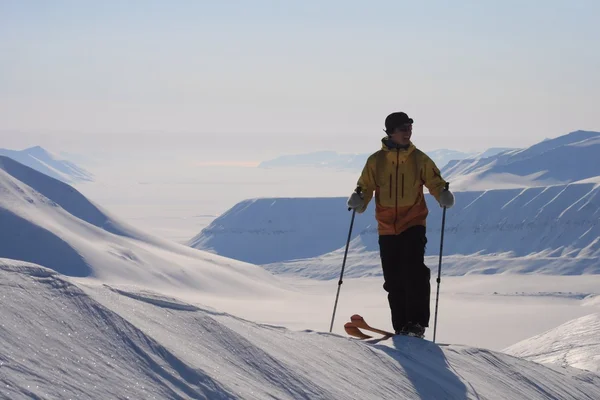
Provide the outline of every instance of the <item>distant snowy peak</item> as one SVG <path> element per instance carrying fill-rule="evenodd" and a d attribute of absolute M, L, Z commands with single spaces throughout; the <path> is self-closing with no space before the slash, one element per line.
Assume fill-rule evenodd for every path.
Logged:
<path fill-rule="evenodd" d="M 560 147 L 574 144 L 591 139 L 598 138 L 600 137 L 600 132 L 592 131 L 577 130 L 568 134 L 552 139 L 547 139 L 525 150 L 527 155 L 540 154 Z"/>
<path fill-rule="evenodd" d="M 600 373 L 600 313 L 596 313 L 573 320 L 539 335 L 520 342 L 505 349 L 504 352 L 517 357 L 544 364 L 554 364 L 562 367 L 569 366 L 587 370 L 593 372 Z"/>
<path fill-rule="evenodd" d="M 582 131 L 576 131 L 569 134 L 553 139 L 543 141 L 526 149 L 504 151 L 490 157 L 463 160 L 451 162 L 442 169 L 442 175 L 451 182 L 454 189 L 465 190 L 480 190 L 506 188 L 517 188 L 543 186 L 571 183 L 594 177 L 600 176 L 600 163 L 598 159 L 600 152 L 600 132 Z"/>
<path fill-rule="evenodd" d="M 93 181 L 93 175 L 84 169 L 66 160 L 61 160 L 55 155 L 51 153 L 39 146 L 36 146 L 19 151 L 4 149 L 0 149 L 0 155 L 8 157 L 20 163 L 61 181 L 68 183 L 72 183 L 84 181 Z"/>
<path fill-rule="evenodd" d="M 434 161 L 436 165 L 440 168 L 444 167 L 449 162 L 453 160 L 460 160 L 472 157 L 476 155 L 476 153 L 470 153 L 447 149 L 438 149 L 436 150 L 428 151 L 424 152 Z"/>
<path fill-rule="evenodd" d="M 467 158 L 475 158 L 473 159 L 492 157 L 503 153 L 520 150 L 521 149 L 515 148 L 491 148 L 481 153 L 479 153 L 472 157 L 464 157 Z"/>

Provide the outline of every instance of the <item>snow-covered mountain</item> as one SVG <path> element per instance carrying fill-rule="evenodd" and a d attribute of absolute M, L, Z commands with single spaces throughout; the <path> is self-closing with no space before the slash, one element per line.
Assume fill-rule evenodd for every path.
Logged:
<path fill-rule="evenodd" d="M 518 150 L 520 150 L 516 148 L 490 148 L 485 151 L 465 158 L 476 159 L 479 158 L 485 158 L 495 156 L 506 152 Z M 442 164 L 440 168 L 446 165 L 447 164 Z M 455 158 L 454 160 L 460 160 L 459 158 Z M 449 161 L 447 162 L 451 161 L 453 160 L 447 160 Z"/>
<path fill-rule="evenodd" d="M 536 336 L 513 345 L 503 351 L 520 358 L 540 363 L 561 366 L 570 366 L 594 372 L 600 373 L 600 313 L 595 313 L 576 319 Z M 590 302 L 594 301 L 600 303 L 600 295 L 589 299 Z"/>
<path fill-rule="evenodd" d="M 444 270 L 450 274 L 464 274 L 477 270 L 484 273 L 504 272 L 508 269 L 525 272 L 536 271 L 561 274 L 600 273 L 600 178 L 582 183 L 533 188 L 456 193 L 456 206 L 447 211 L 444 250 L 444 255 L 450 263 Z M 343 248 L 347 239 L 351 216 L 345 206 L 346 198 L 301 199 L 272 198 L 243 201 L 215 220 L 188 244 L 229 257 L 257 264 L 279 263 L 268 268 L 275 272 L 284 268 L 303 269 L 303 276 L 326 278 L 334 278 L 338 272 Z M 354 223 L 348 273 L 353 277 L 380 273 L 374 206 L 370 205 L 365 214 L 357 215 Z M 434 199 L 427 195 L 429 207 L 427 255 L 432 256 L 438 255 L 442 213 Z M 486 263 L 483 271 L 477 257 L 497 258 L 496 264 Z"/>
<path fill-rule="evenodd" d="M 0 257 L 26 261 L 42 265 L 69 276 L 87 277 L 91 276 L 109 281 L 144 283 L 151 287 L 158 285 L 206 291 L 221 290 L 232 293 L 243 293 L 248 291 L 248 281 L 258 279 L 264 294 L 279 290 L 273 286 L 274 278 L 258 267 L 235 261 L 153 237 L 122 223 L 89 201 L 71 186 L 18 163 L 10 158 L 0 156 L 0 250 Z"/>
<path fill-rule="evenodd" d="M 0 156 L 5 156 L 13 159 L 24 165 L 28 166 L 49 176 L 67 183 L 72 183 L 86 181 L 93 181 L 93 175 L 84 169 L 71 162 L 65 160 L 61 160 L 56 156 L 39 146 L 35 146 L 27 149 L 18 151 L 5 149 L 0 149 Z"/>
<path fill-rule="evenodd" d="M 350 215 L 345 206 L 345 198 L 266 198 L 242 201 L 216 219 L 187 243 L 192 247 L 209 251 L 232 258 L 258 264 L 263 264 L 300 258 L 314 257 L 333 251 L 345 243 L 350 222 Z M 372 221 L 359 215 L 355 223 L 355 234 L 367 228 Z"/>
<path fill-rule="evenodd" d="M 457 160 L 461 160 L 494 156 L 500 153 L 515 149 L 509 148 L 490 148 L 482 152 L 465 152 L 453 150 L 444 149 L 440 149 L 436 150 L 426 151 L 426 153 L 436 164 L 440 169 L 442 168 L 450 162 Z"/>
<path fill-rule="evenodd" d="M 349 169 L 359 171 L 363 168 L 368 157 L 372 153 L 356 154 L 343 154 L 332 151 L 323 151 L 310 153 L 281 156 L 271 160 L 264 161 L 259 164 L 259 168 L 307 167 L 326 167 L 340 169 Z M 427 153 L 440 168 L 453 160 L 462 160 L 468 158 L 489 157 L 512 149 L 497 148 L 493 148 L 481 153 L 470 153 L 446 149 L 427 151 Z M 377 150 L 379 148 L 374 148 L 373 152 Z"/>
<path fill-rule="evenodd" d="M 37 265 L 0 258 L 0 285 L 5 295 L 0 312 L 1 329 L 0 352 L 0 396 L 7 399 L 58 398 L 102 399 L 107 398 L 214 399 L 422 399 L 600 399 L 600 375 L 572 368 L 559 368 L 546 366 L 498 352 L 461 345 L 440 346 L 420 339 L 399 337 L 380 342 L 362 342 L 334 334 L 305 331 L 292 331 L 276 326 L 262 325 L 149 291 L 124 290 L 113 285 L 78 281 Z"/>
<path fill-rule="evenodd" d="M 456 192 L 456 206 L 448 211 L 444 243 L 445 273 L 452 274 L 518 272 L 541 272 L 553 274 L 600 273 L 600 164 L 597 160 L 600 149 L 600 133 L 578 131 L 555 139 L 544 141 L 525 150 L 494 149 L 499 152 L 496 156 L 452 163 L 444 170 L 454 190 L 456 181 L 464 183 L 470 180 L 482 184 L 500 176 L 510 176 L 514 185 L 517 177 L 527 184 L 518 188 L 460 191 Z M 326 198 L 318 199 L 264 198 L 241 202 L 215 220 L 189 242 L 190 246 L 240 260 L 262 265 L 273 272 L 285 272 L 312 278 L 335 279 L 348 233 L 351 215 L 346 211 L 345 198 Z M 350 277 L 380 274 L 376 225 L 372 203 L 365 214 L 356 216 L 349 257 Z M 429 208 L 427 253 L 432 263 L 440 248 L 441 210 L 433 198 L 427 194 Z M 543 186 L 542 181 L 567 182 Z"/>
<path fill-rule="evenodd" d="M 593 177 L 600 176 L 600 132 L 586 131 L 576 131 L 569 134 L 541 142 L 526 149 L 505 151 L 490 157 L 482 157 L 449 162 L 442 170 L 442 175 L 451 182 L 454 189 L 465 190 L 482 190 L 494 188 L 509 188 L 553 185 L 574 182 Z"/>
<path fill-rule="evenodd" d="M 597 159 L 600 152 L 600 132 L 578 130 L 557 138 L 545 140 L 526 149 L 504 148 L 491 148 L 481 153 L 471 152 L 463 152 L 445 149 L 434 150 L 426 152 L 442 170 L 442 175 L 450 181 L 454 190 L 480 190 L 554 185 L 574 182 L 600 175 L 600 164 Z M 258 167 L 267 168 L 296 167 L 327 167 L 339 169 L 349 169 L 358 171 L 362 169 L 370 153 L 360 154 L 341 154 L 331 150 L 304 154 L 288 155 L 262 162 Z"/>

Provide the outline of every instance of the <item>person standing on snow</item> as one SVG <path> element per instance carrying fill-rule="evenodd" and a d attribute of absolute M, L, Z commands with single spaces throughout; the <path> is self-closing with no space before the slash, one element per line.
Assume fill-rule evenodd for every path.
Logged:
<path fill-rule="evenodd" d="M 378 224 L 380 255 L 384 278 L 384 288 L 388 293 L 388 300 L 391 311 L 392 323 L 395 333 L 423 337 L 430 318 L 430 270 L 424 263 L 426 240 L 426 221 L 428 210 L 423 191 L 425 185 L 441 206 L 449 208 L 454 205 L 454 196 L 446 187 L 446 181 L 442 178 L 436 165 L 426 154 L 416 148 L 411 141 L 413 119 L 403 112 L 394 112 L 385 119 L 385 131 L 387 136 L 382 139 L 382 149 L 376 152 L 369 157 L 358 181 L 357 188 L 347 201 L 348 207 L 359 213 L 364 212 L 375 192 L 376 216 Z"/>

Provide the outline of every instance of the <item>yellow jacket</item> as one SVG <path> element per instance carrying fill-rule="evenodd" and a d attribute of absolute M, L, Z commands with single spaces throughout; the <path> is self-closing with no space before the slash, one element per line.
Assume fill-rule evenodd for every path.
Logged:
<path fill-rule="evenodd" d="M 356 211 L 360 213 L 365 211 L 375 192 L 376 212 L 376 218 L 378 222 L 378 234 L 383 235 L 399 234 L 412 226 L 420 225 L 425 226 L 428 213 L 423 191 L 423 186 L 427 187 L 432 195 L 439 201 L 439 195 L 443 190 L 446 183 L 442 178 L 439 170 L 435 164 L 426 154 L 419 150 L 411 143 L 407 149 L 390 148 L 386 145 L 387 137 L 382 140 L 383 144 L 382 149 L 376 152 L 369 157 L 358 181 L 358 185 L 361 189 L 364 196 L 364 206 Z"/>

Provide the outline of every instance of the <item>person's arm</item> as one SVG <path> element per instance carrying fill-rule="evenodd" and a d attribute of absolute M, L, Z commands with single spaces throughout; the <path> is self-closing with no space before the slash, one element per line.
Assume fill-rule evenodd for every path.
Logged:
<path fill-rule="evenodd" d="M 360 177 L 357 183 L 357 189 L 351 196 L 348 201 L 348 206 L 353 209 L 354 209 L 359 213 L 363 213 L 366 209 L 373 196 L 376 187 L 375 178 L 375 158 L 373 154 L 367 161 L 364 167 Z M 359 194 L 358 188 L 360 188 L 360 192 Z"/>
<path fill-rule="evenodd" d="M 431 194 L 435 197 L 437 201 L 441 204 L 440 196 L 445 189 L 446 185 L 446 181 L 441 177 L 440 171 L 436 165 L 427 155 L 423 154 L 424 158 L 424 166 L 423 164 L 424 172 L 424 184 L 428 189 Z"/>

